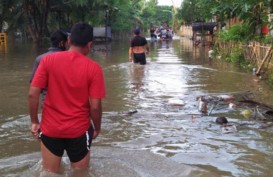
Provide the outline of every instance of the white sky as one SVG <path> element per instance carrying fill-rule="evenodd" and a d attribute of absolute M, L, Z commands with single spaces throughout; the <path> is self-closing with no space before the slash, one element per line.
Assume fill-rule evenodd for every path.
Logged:
<path fill-rule="evenodd" d="M 172 2 L 173 1 L 175 6 L 178 7 L 180 7 L 181 3 L 183 0 L 158 0 L 158 5 L 165 5 L 172 6 L 173 5 Z"/>

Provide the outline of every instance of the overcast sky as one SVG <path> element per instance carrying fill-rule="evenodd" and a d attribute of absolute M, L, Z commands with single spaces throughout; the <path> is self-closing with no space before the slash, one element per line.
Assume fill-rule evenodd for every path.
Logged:
<path fill-rule="evenodd" d="M 181 3 L 183 0 L 158 0 L 158 5 L 167 5 L 171 6 L 172 5 L 172 1 L 173 1 L 176 7 L 180 7 Z"/>

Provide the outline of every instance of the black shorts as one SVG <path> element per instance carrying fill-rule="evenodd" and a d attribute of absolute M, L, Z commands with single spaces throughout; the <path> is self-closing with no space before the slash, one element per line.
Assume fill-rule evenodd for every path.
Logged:
<path fill-rule="evenodd" d="M 81 136 L 77 138 L 55 138 L 49 137 L 41 133 L 40 134 L 40 138 L 43 143 L 48 150 L 55 155 L 61 157 L 63 156 L 64 150 L 66 150 L 66 152 L 71 162 L 77 162 L 83 159 L 89 151 L 91 146 L 93 135 L 93 129 L 91 125 L 90 128 Z"/>
<path fill-rule="evenodd" d="M 146 58 L 145 53 L 135 53 L 133 54 L 134 58 L 134 63 L 140 63 L 141 65 L 145 65 L 146 63 Z"/>

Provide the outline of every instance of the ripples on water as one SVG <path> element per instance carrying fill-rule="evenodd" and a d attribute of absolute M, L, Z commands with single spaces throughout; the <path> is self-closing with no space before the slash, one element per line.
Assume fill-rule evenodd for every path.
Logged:
<path fill-rule="evenodd" d="M 118 50 L 113 46 L 111 60 L 99 52 L 95 53 L 93 57 L 101 59 L 105 74 L 107 89 L 107 97 L 104 101 L 103 128 L 101 136 L 95 140 L 92 152 L 91 167 L 85 174 L 74 174 L 69 167 L 67 157 L 63 158 L 63 176 L 114 176 L 166 176 L 272 176 L 273 172 L 272 168 L 273 150 L 272 126 L 262 128 L 266 124 L 261 122 L 250 122 L 241 116 L 238 111 L 230 111 L 226 108 L 214 111 L 210 116 L 202 116 L 198 110 L 197 96 L 213 93 L 220 94 L 230 92 L 247 91 L 250 87 L 260 97 L 265 97 L 258 91 L 262 88 L 267 93 L 271 93 L 265 85 L 252 82 L 253 76 L 226 65 L 220 64 L 216 61 L 212 63 L 207 59 L 205 51 L 192 52 L 191 43 L 180 41 L 150 43 L 151 49 L 151 54 L 148 58 L 148 64 L 144 66 L 135 65 L 127 62 L 127 49 L 123 50 L 118 43 Z M 1 119 L 0 130 L 1 144 L 0 157 L 0 173 L 8 176 L 41 176 L 45 173 L 41 169 L 38 142 L 32 138 L 28 130 L 29 122 L 29 116 L 22 115 Z M 218 115 L 224 115 L 237 126 L 237 132 L 226 134 L 222 132 L 222 127 L 214 122 Z M 129 114 L 136 109 L 137 113 Z"/>

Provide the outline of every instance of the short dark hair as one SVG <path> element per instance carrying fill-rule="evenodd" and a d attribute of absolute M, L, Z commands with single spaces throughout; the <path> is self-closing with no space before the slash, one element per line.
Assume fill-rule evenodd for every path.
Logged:
<path fill-rule="evenodd" d="M 56 30 L 58 31 L 53 32 L 50 37 L 50 39 L 52 47 L 58 47 L 60 42 L 62 41 L 66 42 L 67 40 L 68 34 L 65 32 L 61 30 Z"/>
<path fill-rule="evenodd" d="M 140 33 L 140 29 L 138 28 L 134 30 L 134 34 L 137 35 L 141 34 Z"/>
<path fill-rule="evenodd" d="M 88 24 L 83 22 L 79 22 L 79 23 L 74 24 L 71 30 L 70 41 L 71 39 L 71 44 L 76 46 L 83 47 L 89 42 L 93 40 L 93 27 Z"/>

